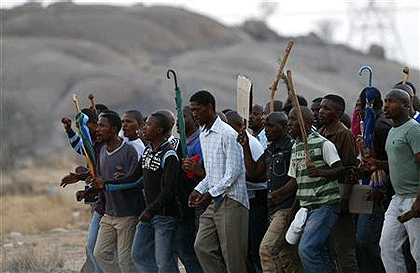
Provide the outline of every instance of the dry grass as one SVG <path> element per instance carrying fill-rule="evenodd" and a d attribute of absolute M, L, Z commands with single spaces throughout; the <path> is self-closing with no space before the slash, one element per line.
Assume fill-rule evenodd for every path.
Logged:
<path fill-rule="evenodd" d="M 33 234 L 42 231 L 47 231 L 55 228 L 86 227 L 90 216 L 90 209 L 87 205 L 76 203 L 74 197 L 62 194 L 57 194 L 53 195 L 41 195 L 7 196 L 0 198 L 1 205 L 3 209 L 2 230 L 1 228 L 2 235 L 7 234 L 13 231 L 20 232 L 26 234 Z"/>
<path fill-rule="evenodd" d="M 64 189 L 59 187 L 59 180 L 72 168 L 64 169 L 49 169 L 35 168 L 33 169 L 23 169 L 11 174 L 3 174 L 1 188 L 2 194 L 0 198 L 1 218 L 1 223 L 0 234 L 3 236 L 13 231 L 29 234 L 50 230 L 54 228 L 87 227 L 90 216 L 90 206 L 83 204 L 83 202 L 76 202 L 74 192 L 84 187 L 81 185 L 71 185 Z"/>
<path fill-rule="evenodd" d="M 58 168 L 41 168 L 33 167 L 16 170 L 12 173 L 2 173 L 1 180 L 0 213 L 0 272 L 79 272 L 85 257 L 84 250 L 86 234 L 91 215 L 90 206 L 76 201 L 74 193 L 78 190 L 83 188 L 83 184 L 70 185 L 64 189 L 59 187 L 59 182 L 64 175 L 75 166 L 65 166 Z"/>
<path fill-rule="evenodd" d="M 10 261 L 6 263 L 5 270 L 10 272 L 14 272 L 18 273 L 23 272 L 59 272 L 63 271 L 65 260 L 64 256 L 56 249 L 53 250 L 47 254 L 38 252 L 32 247 L 30 247 L 25 249 L 16 256 Z"/>

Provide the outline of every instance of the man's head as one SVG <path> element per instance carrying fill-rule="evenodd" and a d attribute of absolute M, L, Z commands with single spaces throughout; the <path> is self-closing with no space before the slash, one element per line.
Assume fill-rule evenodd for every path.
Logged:
<path fill-rule="evenodd" d="M 292 103 L 292 101 L 290 97 L 288 97 L 285 104 L 283 108 L 283 111 L 287 114 L 289 114 L 290 110 L 294 107 Z M 297 95 L 298 102 L 300 106 L 307 106 L 307 102 L 305 98 L 303 96 Z"/>
<path fill-rule="evenodd" d="M 103 112 L 107 110 L 109 110 L 107 106 L 103 104 L 95 104 L 96 111 L 98 116 Z M 91 107 L 90 109 L 92 109 Z"/>
<path fill-rule="evenodd" d="M 408 114 L 413 115 L 414 113 L 414 108 L 413 103 L 415 95 L 415 89 L 413 89 L 412 85 L 404 84 L 402 82 L 397 84 L 392 88 L 402 90 L 406 92 L 410 97 L 410 113 Z"/>
<path fill-rule="evenodd" d="M 322 127 L 322 123 L 319 118 L 319 113 L 321 102 L 323 98 L 321 97 L 320 97 L 313 99 L 312 102 L 310 109 L 312 110 L 314 118 L 314 123 L 313 123 L 315 127 L 319 129 L 320 128 Z"/>
<path fill-rule="evenodd" d="M 282 101 L 278 100 L 274 100 L 274 108 L 273 112 L 279 112 L 283 111 L 283 105 Z M 266 115 L 270 113 L 270 102 L 268 102 L 265 106 L 264 108 L 264 112 Z"/>
<path fill-rule="evenodd" d="M 165 115 L 169 122 L 169 126 L 167 131 L 165 132 L 166 136 L 168 136 L 172 135 L 172 131 L 173 127 L 174 126 L 176 122 L 175 116 L 170 110 L 164 109 L 162 109 L 155 112 L 156 113 L 160 114 Z"/>
<path fill-rule="evenodd" d="M 377 88 L 373 87 L 365 87 L 361 92 L 359 96 L 359 98 L 356 104 L 356 110 L 358 114 L 358 116 L 364 119 L 365 115 L 366 99 L 372 103 L 372 107 L 377 114 L 382 109 L 383 103 L 380 92 Z"/>
<path fill-rule="evenodd" d="M 384 112 L 386 118 L 394 120 L 399 119 L 403 119 L 409 116 L 409 111 L 411 107 L 411 99 L 409 95 L 406 91 L 400 89 L 392 88 L 387 94 L 385 98 Z"/>
<path fill-rule="evenodd" d="M 301 132 L 299 122 L 297 111 L 293 107 L 289 113 L 289 131 L 291 135 L 295 138 L 301 136 Z M 313 123 L 313 114 L 311 110 L 307 107 L 303 106 L 299 106 L 302 114 L 304 124 L 306 131 L 307 134 L 311 132 L 311 127 Z"/>
<path fill-rule="evenodd" d="M 122 129 L 125 137 L 126 137 L 130 140 L 134 140 L 138 138 L 141 130 L 143 126 L 143 118 L 142 114 L 138 111 L 134 110 L 129 110 L 123 115 L 122 120 Z"/>
<path fill-rule="evenodd" d="M 258 104 L 254 104 L 252 108 L 252 110 L 249 116 L 249 128 L 254 131 L 257 132 L 259 132 L 264 126 L 264 111 L 262 106 Z"/>
<path fill-rule="evenodd" d="M 88 121 L 86 125 L 92 138 L 94 138 L 96 133 L 97 121 L 96 117 L 94 115 L 93 111 L 89 108 L 84 108 L 80 111 L 88 117 Z"/>
<path fill-rule="evenodd" d="M 267 140 L 270 142 L 276 142 L 276 140 L 280 140 L 282 139 L 287 135 L 288 131 L 288 120 L 287 115 L 283 112 L 272 112 L 267 116 L 265 121 L 266 125 L 265 131 L 266 133 Z"/>
<path fill-rule="evenodd" d="M 235 131 L 240 132 L 244 125 L 244 120 L 239 114 L 237 111 L 230 111 L 225 114 L 227 121 L 227 122 Z"/>
<path fill-rule="evenodd" d="M 416 96 L 416 89 L 413 83 L 407 81 L 406 84 L 403 84 L 403 81 L 401 81 L 397 83 L 394 87 L 396 87 L 400 85 L 405 85 L 409 86 L 414 96 L 415 94 Z"/>
<path fill-rule="evenodd" d="M 196 121 L 201 125 L 205 125 L 209 123 L 214 119 L 216 111 L 215 104 L 215 99 L 213 95 L 209 92 L 205 90 L 203 90 L 195 93 L 191 96 L 190 101 L 190 105 L 193 116 Z"/>
<path fill-rule="evenodd" d="M 325 96 L 321 102 L 319 113 L 319 118 L 323 124 L 323 125 L 327 125 L 341 119 L 345 109 L 345 103 L 344 99 L 340 96 L 332 94 Z"/>
<path fill-rule="evenodd" d="M 121 129 L 122 125 L 121 120 L 118 114 L 119 113 L 113 112 L 115 111 L 106 110 L 99 115 L 99 117 L 96 130 L 96 136 L 99 142 L 107 142 L 112 139 L 119 136 L 118 135 L 118 134 Z"/>
<path fill-rule="evenodd" d="M 143 132 L 145 141 L 146 140 L 152 142 L 158 139 L 162 139 L 162 138 L 166 137 L 168 132 L 171 131 L 171 121 L 166 114 L 162 113 L 162 110 L 160 111 L 155 112 L 148 116 Z"/>
<path fill-rule="evenodd" d="M 194 133 L 198 128 L 197 129 L 197 125 L 192 115 L 191 108 L 188 106 L 184 106 L 183 109 L 183 114 L 184 118 L 186 135 L 187 137 Z M 177 127 L 179 133 L 179 124 L 177 120 Z"/>

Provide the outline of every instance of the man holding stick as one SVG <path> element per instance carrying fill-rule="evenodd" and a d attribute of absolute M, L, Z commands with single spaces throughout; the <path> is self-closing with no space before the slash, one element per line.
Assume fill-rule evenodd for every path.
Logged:
<path fill-rule="evenodd" d="M 291 135 L 295 137 L 297 141 L 292 148 L 291 161 L 288 174 L 291 178 L 287 184 L 278 190 L 273 195 L 272 200 L 277 201 L 285 195 L 297 189 L 297 197 L 301 207 L 307 209 L 307 215 L 305 223 L 303 227 L 298 249 L 302 264 L 305 271 L 310 273 L 331 272 L 331 268 L 328 255 L 325 251 L 328 243 L 328 238 L 337 219 L 339 210 L 339 203 L 340 197 L 337 178 L 343 170 L 337 151 L 333 143 L 328 140 L 317 133 L 310 130 L 313 120 L 313 116 L 311 110 L 306 107 L 302 106 L 300 107 L 304 129 L 299 126 L 298 110 L 293 108 L 289 115 L 289 128 Z M 303 136 L 303 132 L 311 132 L 308 134 Z M 307 141 L 304 146 L 303 140 L 306 140 L 306 135 Z M 309 153 L 310 158 L 306 157 Z"/>
<path fill-rule="evenodd" d="M 270 193 L 269 196 L 277 190 L 282 188 L 290 179 L 287 173 L 289 166 L 292 146 L 294 142 L 287 133 L 288 118 L 283 112 L 273 112 L 268 115 L 266 119 L 266 129 L 267 137 L 270 143 L 261 156 L 255 161 L 252 155 L 248 137 L 243 131 L 241 135 L 244 137 L 238 139 L 243 149 L 245 164 L 247 172 L 247 176 L 251 179 L 255 179 L 263 177 L 267 179 Z M 285 243 L 284 236 L 288 227 L 289 219 L 296 194 L 295 192 L 291 192 L 282 196 L 281 200 L 272 201 L 270 197 L 268 204 L 270 223 L 261 243 L 259 251 L 261 259 L 261 264 L 263 272 L 304 272 L 298 255 L 296 246 L 292 246 Z"/>

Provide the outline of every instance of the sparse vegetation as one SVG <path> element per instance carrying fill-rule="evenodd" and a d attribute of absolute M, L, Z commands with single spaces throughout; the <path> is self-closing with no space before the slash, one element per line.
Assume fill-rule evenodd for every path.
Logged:
<path fill-rule="evenodd" d="M 44 253 L 37 252 L 33 247 L 30 247 L 25 249 L 16 256 L 11 259 L 8 263 L 6 263 L 5 271 L 10 272 L 16 273 L 31 272 L 64 272 L 63 268 L 65 263 L 65 259 L 63 255 L 56 249 L 54 249 Z"/>
<path fill-rule="evenodd" d="M 90 206 L 84 204 L 75 200 L 74 192 L 83 186 L 77 184 L 66 187 L 65 189 L 59 188 L 59 182 L 61 178 L 66 172 L 66 170 L 60 170 L 36 168 L 16 171 L 11 175 L 3 174 L 3 180 L 1 191 L 0 203 L 2 207 L 2 228 L 0 232 L 3 235 L 13 231 L 29 234 L 50 230 L 54 228 L 81 227 L 87 228 L 90 217 Z"/>

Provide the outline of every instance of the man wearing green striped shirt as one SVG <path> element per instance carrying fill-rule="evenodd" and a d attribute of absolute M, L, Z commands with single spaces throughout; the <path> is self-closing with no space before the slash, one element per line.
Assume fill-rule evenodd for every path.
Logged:
<path fill-rule="evenodd" d="M 344 169 L 341 162 L 334 144 L 317 133 L 310 130 L 313 120 L 313 114 L 309 108 L 301 106 L 301 110 L 307 135 L 311 163 L 306 164 L 305 152 L 302 140 L 302 134 L 299 125 L 296 109 L 292 109 L 289 115 L 289 129 L 292 136 L 296 138 L 296 143 L 293 145 L 290 166 L 288 174 L 292 179 L 281 189 L 275 195 L 281 195 L 293 190 L 297 190 L 297 197 L 301 206 L 307 209 L 307 217 L 303 229 L 299 244 L 299 253 L 305 272 L 331 272 L 331 265 L 329 260 L 329 256 L 326 250 L 329 235 L 338 217 L 340 196 L 338 186 L 337 176 L 342 173 Z"/>

